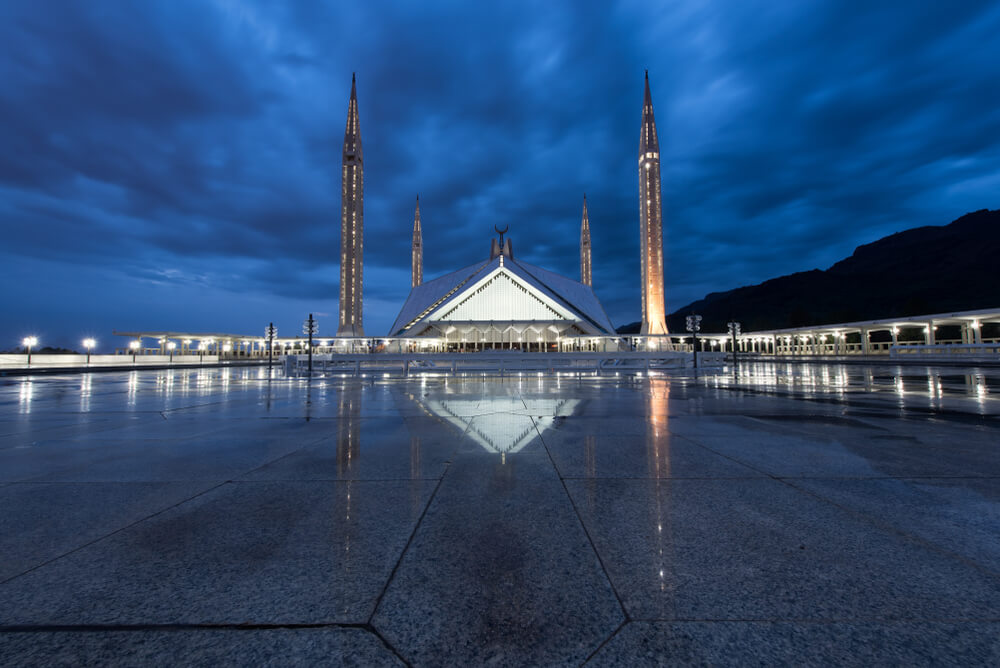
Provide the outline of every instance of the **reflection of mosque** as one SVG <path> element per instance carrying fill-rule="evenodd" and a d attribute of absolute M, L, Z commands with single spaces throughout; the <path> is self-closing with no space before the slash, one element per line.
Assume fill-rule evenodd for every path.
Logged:
<path fill-rule="evenodd" d="M 507 412 L 509 397 L 487 397 L 432 399 L 421 399 L 413 395 L 407 396 L 427 414 L 439 418 L 453 426 L 487 451 L 502 454 L 512 454 L 520 451 L 546 430 L 552 423 L 548 420 L 534 421 L 529 415 Z M 552 416 L 572 415 L 579 401 L 575 399 L 533 399 L 531 409 L 541 415 Z"/>

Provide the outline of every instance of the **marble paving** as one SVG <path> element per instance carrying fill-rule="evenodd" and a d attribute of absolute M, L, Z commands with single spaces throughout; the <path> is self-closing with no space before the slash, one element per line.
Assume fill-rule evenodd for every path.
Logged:
<path fill-rule="evenodd" d="M 1000 665 L 1000 370 L 760 364 L 699 375 L 558 375 L 266 378 L 262 369 L 169 370 L 0 379 L 0 666 L 101 665 L 599 665 Z"/>

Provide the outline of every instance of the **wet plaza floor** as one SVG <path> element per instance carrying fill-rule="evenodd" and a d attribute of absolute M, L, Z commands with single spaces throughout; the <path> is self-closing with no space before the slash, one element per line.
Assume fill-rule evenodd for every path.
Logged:
<path fill-rule="evenodd" d="M 267 379 L 259 368 L 152 371 L 13 378 L 0 381 L 0 665 L 287 665 L 439 665 L 911 664 L 998 665 L 1000 650 L 1000 370 L 761 364 L 698 375 L 550 375 Z"/>

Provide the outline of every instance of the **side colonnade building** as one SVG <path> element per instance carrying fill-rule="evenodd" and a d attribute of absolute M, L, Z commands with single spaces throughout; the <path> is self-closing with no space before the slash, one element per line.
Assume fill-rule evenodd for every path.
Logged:
<path fill-rule="evenodd" d="M 813 356 L 892 355 L 896 357 L 938 353 L 950 350 L 951 354 L 972 353 L 989 353 L 1000 345 L 1000 308 L 943 313 L 790 328 L 744 332 L 737 337 L 737 352 L 770 356 Z M 709 349 L 732 351 L 732 339 L 728 334 L 701 334 Z M 997 326 L 994 336 L 984 337 L 983 330 L 988 325 Z"/>

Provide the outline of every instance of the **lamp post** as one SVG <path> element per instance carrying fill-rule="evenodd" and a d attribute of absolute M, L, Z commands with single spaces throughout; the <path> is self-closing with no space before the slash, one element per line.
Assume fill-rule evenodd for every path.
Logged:
<path fill-rule="evenodd" d="M 167 344 L 167 348 L 169 352 L 169 356 L 168 363 L 172 365 L 172 357 L 177 344 L 170 340 Z"/>
<path fill-rule="evenodd" d="M 308 368 L 310 380 L 312 377 L 313 336 L 318 332 L 318 324 L 314 319 L 311 312 L 303 324 L 303 334 L 308 336 Z"/>
<path fill-rule="evenodd" d="M 87 338 L 82 341 L 83 346 L 87 349 L 87 356 L 86 363 L 88 367 L 91 360 L 91 353 L 92 349 L 96 346 L 96 341 L 92 338 Z"/>
<path fill-rule="evenodd" d="M 731 321 L 727 323 L 729 332 L 732 338 L 733 357 L 734 371 L 738 364 L 737 353 L 737 347 L 738 343 L 737 338 L 741 332 L 741 324 L 736 321 Z"/>
<path fill-rule="evenodd" d="M 30 368 L 31 358 L 31 347 L 37 346 L 38 340 L 36 336 L 29 336 L 22 339 L 22 344 L 26 347 L 27 351 L 27 364 Z"/>
<path fill-rule="evenodd" d="M 137 351 L 141 344 L 139 340 L 134 340 L 129 342 L 129 347 L 132 352 L 133 364 L 134 366 L 136 362 L 136 357 Z"/>
<path fill-rule="evenodd" d="M 686 327 L 687 331 L 692 332 L 693 358 L 693 367 L 697 370 L 697 332 L 700 331 L 700 323 L 702 320 L 702 316 L 692 314 L 686 317 Z"/>
<path fill-rule="evenodd" d="M 265 328 L 265 335 L 267 339 L 268 359 L 268 376 L 270 379 L 273 357 L 273 342 L 276 335 L 277 331 L 272 322 Z"/>

